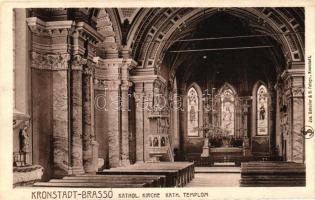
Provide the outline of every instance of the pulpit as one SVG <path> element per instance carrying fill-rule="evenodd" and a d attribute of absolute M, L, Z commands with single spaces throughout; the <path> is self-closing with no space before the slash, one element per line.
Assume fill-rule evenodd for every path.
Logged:
<path fill-rule="evenodd" d="M 173 153 L 170 145 L 170 141 L 168 133 L 169 125 L 168 119 L 168 115 L 164 115 L 160 113 L 153 113 L 149 116 L 150 122 L 150 133 L 148 136 L 148 141 L 149 145 L 148 150 L 149 150 L 150 162 L 154 162 L 167 161 L 174 162 Z"/>

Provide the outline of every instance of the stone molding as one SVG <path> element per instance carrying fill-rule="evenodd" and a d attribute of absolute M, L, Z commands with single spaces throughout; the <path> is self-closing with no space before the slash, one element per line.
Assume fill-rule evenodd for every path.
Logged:
<path fill-rule="evenodd" d="M 32 60 L 31 67 L 35 69 L 48 70 L 67 70 L 68 68 L 68 62 L 70 59 L 70 55 L 68 54 L 43 54 L 33 51 L 31 57 L 32 55 Z"/>
<path fill-rule="evenodd" d="M 104 37 L 89 25 L 87 23 L 83 22 L 77 22 L 75 26 L 75 31 L 78 31 L 80 37 L 91 42 L 91 43 L 95 45 L 99 42 L 102 42 L 104 39 Z"/>
<path fill-rule="evenodd" d="M 133 75 L 135 76 L 130 76 L 130 80 L 135 83 L 140 82 L 146 83 L 150 83 L 156 80 L 160 80 L 161 82 L 165 84 L 167 83 L 166 79 L 165 79 L 160 75 Z"/>
<path fill-rule="evenodd" d="M 51 36 L 49 37 L 65 35 L 69 34 L 70 29 L 74 27 L 75 22 L 71 21 L 72 20 L 62 21 L 57 21 L 45 22 L 36 17 L 31 17 L 26 19 L 28 25 L 33 34 L 44 36 Z"/>

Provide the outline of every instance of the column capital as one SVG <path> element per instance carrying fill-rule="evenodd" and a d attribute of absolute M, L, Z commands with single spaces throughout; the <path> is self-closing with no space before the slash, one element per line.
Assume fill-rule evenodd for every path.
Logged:
<path fill-rule="evenodd" d="M 95 89 L 104 90 L 106 89 L 106 80 L 97 78 L 94 78 L 93 82 L 94 80 L 94 87 Z"/>
<path fill-rule="evenodd" d="M 133 85 L 132 82 L 128 81 L 123 81 L 121 85 L 121 90 L 129 90 L 129 88 Z"/>
<path fill-rule="evenodd" d="M 82 71 L 83 69 L 83 65 L 86 65 L 87 63 L 87 59 L 85 59 L 80 55 L 75 55 L 72 57 L 71 68 L 73 70 L 78 70 Z"/>
<path fill-rule="evenodd" d="M 90 60 L 87 60 L 86 66 L 85 64 L 83 67 L 83 74 L 86 75 L 90 76 L 94 75 L 96 65 L 98 64 Z"/>
<path fill-rule="evenodd" d="M 33 51 L 31 57 L 32 55 L 32 60 L 31 67 L 36 69 L 47 70 L 67 70 L 68 68 L 68 62 L 70 59 L 70 55 L 66 53 L 67 54 L 44 54 Z"/>

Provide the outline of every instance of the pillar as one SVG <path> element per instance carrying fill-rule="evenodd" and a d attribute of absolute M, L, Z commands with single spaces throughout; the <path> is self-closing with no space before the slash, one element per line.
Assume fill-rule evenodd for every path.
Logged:
<path fill-rule="evenodd" d="M 143 83 L 141 82 L 136 82 L 135 85 L 135 92 L 136 112 L 136 156 L 136 162 L 144 162 L 144 140 L 143 114 L 143 95 L 144 97 L 143 88 Z"/>
<path fill-rule="evenodd" d="M 98 144 L 95 140 L 95 137 L 93 125 L 93 120 L 94 118 L 92 114 L 93 106 L 92 99 L 92 78 L 94 67 L 94 63 L 88 60 L 87 65 L 85 65 L 83 69 L 82 88 L 82 97 L 83 105 L 82 109 L 83 123 L 83 164 L 85 172 L 88 173 L 95 172 L 97 169 L 97 156 L 93 156 L 98 153 L 96 152 L 93 153 L 93 147 Z M 97 150 L 94 147 L 94 151 Z"/>
<path fill-rule="evenodd" d="M 122 135 L 121 133 L 122 139 L 121 137 L 122 143 L 121 141 L 122 149 L 121 155 L 122 157 L 122 165 L 128 165 L 130 164 L 129 155 L 129 113 L 129 93 L 128 95 L 129 87 L 129 82 L 125 83 L 121 86 L 121 102 L 122 100 L 121 109 L 121 129 Z"/>
<path fill-rule="evenodd" d="M 70 79 L 69 81 L 70 73 L 69 64 L 70 58 L 70 54 L 67 41 L 71 37 L 70 32 L 73 27 L 73 21 L 56 21 L 53 23 L 47 23 L 35 17 L 27 18 L 27 23 L 32 33 L 31 65 L 32 69 L 31 73 L 32 79 L 32 123 L 33 145 L 37 147 L 33 151 L 34 164 L 38 164 L 44 167 L 44 173 L 43 180 L 47 180 L 52 177 L 59 177 L 71 173 L 70 142 Z"/>
<path fill-rule="evenodd" d="M 291 161 L 299 163 L 303 163 L 305 159 L 304 144 L 304 139 L 301 130 L 304 125 L 304 69 L 298 69 L 294 68 L 296 69 L 292 69 L 286 70 L 282 75 L 283 80 L 284 78 L 285 89 L 288 96 L 288 108 L 289 140 L 290 140 L 288 152 L 288 161 Z"/>
<path fill-rule="evenodd" d="M 119 88 L 120 82 L 118 81 L 107 81 L 107 83 L 106 98 L 109 103 L 108 106 L 107 114 L 108 118 L 107 117 L 108 123 L 108 133 L 109 155 L 109 164 L 111 168 L 118 167 L 122 164 L 120 162 L 121 158 L 121 148 L 120 137 L 121 139 L 120 130 L 120 119 L 119 106 L 120 108 L 119 101 L 120 103 L 119 94 Z"/>
<path fill-rule="evenodd" d="M 108 59 L 103 59 L 103 68 L 106 68 L 105 83 L 106 87 L 105 96 L 107 102 L 106 115 L 107 119 L 106 128 L 108 136 L 108 146 L 109 166 L 110 168 L 119 167 L 121 164 L 121 136 L 120 105 L 120 88 L 121 82 L 120 77 L 121 65 L 122 59 L 116 58 L 112 58 Z"/>
<path fill-rule="evenodd" d="M 83 128 L 82 119 L 82 73 L 83 67 L 86 63 L 86 59 L 84 59 L 79 55 L 74 55 L 71 65 L 71 150 L 72 172 L 74 174 L 80 174 L 84 173 L 83 165 L 82 138 L 82 126 Z"/>

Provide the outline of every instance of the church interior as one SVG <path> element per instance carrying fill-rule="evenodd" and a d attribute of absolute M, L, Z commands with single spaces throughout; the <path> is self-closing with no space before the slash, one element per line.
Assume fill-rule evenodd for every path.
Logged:
<path fill-rule="evenodd" d="M 199 169 L 227 169 L 231 166 L 238 169 L 239 186 L 305 186 L 305 143 L 301 131 L 304 125 L 304 71 L 305 67 L 304 8 L 232 8 L 173 8 L 14 8 L 14 75 L 13 152 L 14 186 L 79 187 L 167 187 L 184 186 L 197 177 Z M 89 182 L 84 176 L 91 176 Z M 114 176 L 117 182 L 111 181 Z"/>

